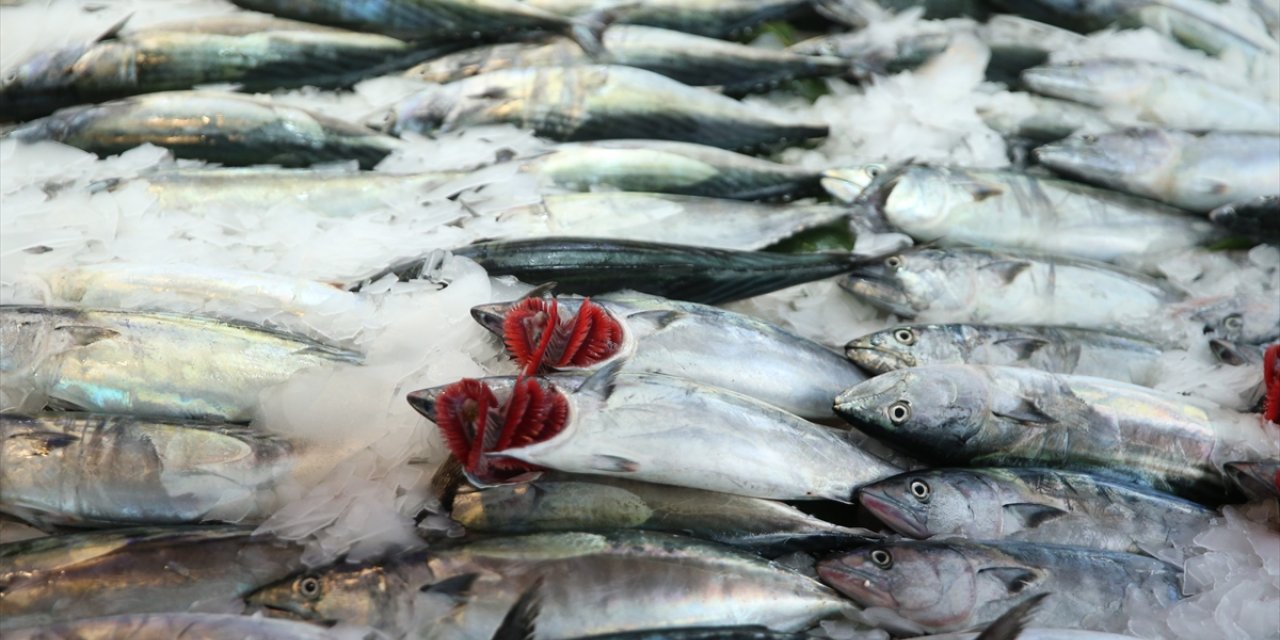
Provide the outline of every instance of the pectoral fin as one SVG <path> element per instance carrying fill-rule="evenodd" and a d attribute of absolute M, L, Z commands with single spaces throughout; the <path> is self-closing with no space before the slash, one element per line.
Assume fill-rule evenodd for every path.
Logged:
<path fill-rule="evenodd" d="M 634 472 L 640 469 L 640 463 L 623 457 L 604 454 L 598 454 L 591 457 L 590 465 L 593 470 L 602 472 L 625 473 L 629 473 Z"/>
<path fill-rule="evenodd" d="M 992 409 L 993 415 L 1025 423 L 1040 424 L 1049 424 L 1059 422 L 1056 418 L 1044 412 L 1033 401 L 1022 399 L 1012 406 L 1004 406 Z"/>
<path fill-rule="evenodd" d="M 1000 582 L 1011 595 L 1022 593 L 1040 581 L 1041 577 L 1040 572 L 1024 567 L 992 567 L 979 570 L 979 574 L 992 578 Z"/>
<path fill-rule="evenodd" d="M 1042 348 L 1050 344 L 1049 341 L 1038 338 L 1008 338 L 994 342 L 998 345 L 1013 350 L 1019 360 L 1027 360 L 1038 351 Z"/>
<path fill-rule="evenodd" d="M 1020 522 L 1024 528 L 1035 528 L 1048 521 L 1068 514 L 1069 512 L 1047 505 L 1032 503 L 1015 503 L 1003 505 L 1004 511 Z"/>

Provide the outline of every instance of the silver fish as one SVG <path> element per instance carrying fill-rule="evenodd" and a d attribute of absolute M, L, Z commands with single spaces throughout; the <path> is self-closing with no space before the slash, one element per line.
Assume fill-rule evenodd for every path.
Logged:
<path fill-rule="evenodd" d="M 496 71 L 425 90 L 402 100 L 391 108 L 384 126 L 392 133 L 446 131 L 487 124 L 508 123 L 534 130 L 539 135 L 564 142 L 613 138 L 648 138 L 691 142 L 731 149 L 753 148 L 827 135 L 827 124 L 800 119 L 791 114 L 759 104 L 745 104 L 706 89 L 690 87 L 650 71 L 620 66 L 588 65 Z"/>
<path fill-rule="evenodd" d="M 250 420 L 262 388 L 283 382 L 296 372 L 313 367 L 361 361 L 357 353 L 252 325 L 175 314 L 12 306 L 0 306 L 0 345 L 4 346 L 0 369 L 5 375 L 2 387 L 4 409 L 32 411 L 50 405 L 90 411 L 132 414 L 141 417 L 209 419 L 234 422 Z"/>
<path fill-rule="evenodd" d="M 974 540 L 1038 542 L 1138 553 L 1152 553 L 1184 546 L 1206 529 L 1215 512 L 1190 501 L 1087 474 L 1036 468 L 977 468 L 973 469 L 937 469 L 913 471 L 863 487 L 857 494 L 861 505 L 900 534 L 919 539 L 956 534 Z"/>
<path fill-rule="evenodd" d="M 1104 331 L 1046 326 L 958 324 L 919 324 L 894 326 L 850 341 L 845 348 L 847 357 L 869 372 L 877 374 L 904 368 L 940 364 L 971 364 L 1020 366 L 1052 372 L 1100 377 L 1138 384 L 1150 383 L 1162 349 L 1158 344 L 1143 339 Z"/>
<path fill-rule="evenodd" d="M 581 15 L 595 11 L 618 9 L 620 23 L 644 25 L 717 38 L 735 39 L 760 23 L 772 20 L 784 19 L 807 8 L 808 0 L 647 0 L 642 3 L 621 2 L 617 0 L 523 0 L 529 5 L 565 16 Z"/>
<path fill-rule="evenodd" d="M 199 638 L 206 640 L 334 640 L 350 636 L 308 623 L 232 614 L 208 613 L 152 613 L 100 617 L 56 623 L 41 627 L 9 630 L 4 634 L 7 640 L 85 640 L 100 638 L 114 640 L 172 640 L 176 638 Z"/>
<path fill-rule="evenodd" d="M 1075 136 L 1035 149 L 1036 159 L 1054 171 L 1111 188 L 1158 200 L 1193 211 L 1204 212 L 1234 202 L 1280 193 L 1280 134 L 1255 132 L 1215 132 L 1197 133 L 1155 128 L 1136 128 L 1101 134 Z"/>
<path fill-rule="evenodd" d="M 977 112 L 986 125 L 1007 138 L 1019 138 L 1041 144 L 1061 139 L 1081 131 L 1105 131 L 1114 128 L 1113 124 L 1099 109 L 1068 101 L 1028 94 L 1017 94 L 1018 100 L 991 100 L 977 108 Z"/>

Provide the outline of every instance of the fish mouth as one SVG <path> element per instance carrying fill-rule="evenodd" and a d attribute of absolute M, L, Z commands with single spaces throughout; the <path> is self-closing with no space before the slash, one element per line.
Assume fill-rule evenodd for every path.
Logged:
<path fill-rule="evenodd" d="M 856 339 L 846 344 L 845 349 L 846 357 L 865 370 L 874 374 L 884 373 L 893 370 L 917 366 L 915 358 L 907 354 L 875 346 L 861 339 Z"/>
<path fill-rule="evenodd" d="M 470 311 L 473 318 L 484 328 L 494 334 L 499 336 L 503 336 L 503 326 L 506 315 L 513 305 L 509 303 L 493 303 L 473 307 Z"/>
<path fill-rule="evenodd" d="M 1065 68 L 1051 67 L 1035 67 L 1022 71 L 1021 80 L 1028 86 L 1043 94 L 1063 98 L 1074 95 L 1078 96 L 1080 91 L 1092 88 L 1091 84 L 1085 81 L 1080 71 L 1069 67 Z"/>
<path fill-rule="evenodd" d="M 890 278 L 882 264 L 866 264 L 855 267 L 840 282 L 841 287 L 858 298 L 874 306 L 904 318 L 913 318 L 917 311 L 907 303 L 905 292 Z"/>
<path fill-rule="evenodd" d="M 899 607 L 895 597 L 886 590 L 877 588 L 878 576 L 866 571 L 852 567 L 837 559 L 830 559 L 818 562 L 817 573 L 822 580 L 863 607 L 881 607 L 895 610 Z"/>
<path fill-rule="evenodd" d="M 426 418 L 434 422 L 436 421 L 436 409 L 437 401 L 440 395 L 447 387 L 435 387 L 411 392 L 407 394 L 406 399 L 413 409 Z"/>
<path fill-rule="evenodd" d="M 882 493 L 864 488 L 858 491 L 857 497 L 861 505 L 883 522 L 899 533 L 918 539 L 924 539 L 929 537 L 929 532 L 921 527 L 914 519 L 909 517 L 910 510 L 909 506 Z"/>

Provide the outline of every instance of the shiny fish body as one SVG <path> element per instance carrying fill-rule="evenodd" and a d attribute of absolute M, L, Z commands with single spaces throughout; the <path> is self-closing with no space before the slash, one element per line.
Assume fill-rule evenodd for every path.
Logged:
<path fill-rule="evenodd" d="M 0 370 L 4 372 L 4 408 L 31 411 L 49 405 L 83 410 L 161 418 L 192 418 L 238 422 L 250 420 L 260 391 L 306 368 L 360 361 L 359 354 L 260 327 L 176 314 L 0 306 L 0 338 L 4 347 Z"/>
<path fill-rule="evenodd" d="M 875 214 L 918 241 L 943 245 L 978 246 L 1015 249 L 1104 261 L 1155 255 L 1205 244 L 1221 235 L 1208 221 L 1162 204 L 1064 180 L 1034 177 L 1020 172 L 982 170 L 914 165 L 907 167 L 869 198 Z"/>
<path fill-rule="evenodd" d="M 1095 135 L 1075 136 L 1035 149 L 1036 160 L 1057 172 L 1089 182 L 1161 201 L 1193 211 L 1204 212 L 1234 202 L 1280 193 L 1280 133 L 1218 132 L 1195 133 L 1165 129 L 1146 128 L 1125 130 Z"/>
<path fill-rule="evenodd" d="M 440 84 L 498 70 L 539 67 L 565 67 L 587 64 L 608 64 L 647 69 L 691 86 L 719 86 L 726 94 L 735 95 L 763 89 L 786 80 L 842 74 L 848 70 L 848 64 L 840 58 L 804 55 L 755 47 L 669 30 L 642 26 L 616 25 L 608 28 L 603 35 L 605 54 L 593 57 L 570 39 L 562 37 L 543 43 L 516 43 L 489 45 L 436 58 L 406 71 L 404 76 Z"/>
<path fill-rule="evenodd" d="M 0 463 L 0 510 L 40 525 L 95 526 L 192 523 L 207 519 L 247 522 L 260 521 L 270 514 L 274 505 L 273 484 L 291 468 L 292 446 L 286 441 L 262 432 L 229 425 L 152 421 L 126 416 L 74 413 L 50 413 L 31 415 L 4 413 L 0 415 Z"/>
<path fill-rule="evenodd" d="M 990 622 L 1013 606 L 1038 593 L 1051 593 L 1052 605 L 1042 608 L 1035 617 L 1038 624 L 1112 632 L 1124 630 L 1127 620 L 1123 610 L 1128 588 L 1139 589 L 1159 607 L 1181 599 L 1180 570 L 1164 562 L 1139 555 L 1062 546 L 1024 543 L 910 542 L 879 545 L 823 560 L 817 565 L 820 577 L 862 605 L 887 607 L 929 632 L 959 631 Z"/>
<path fill-rule="evenodd" d="M 633 290 L 662 297 L 706 304 L 717 304 L 750 297 L 847 272 L 854 267 L 853 257 L 840 253 L 789 254 L 724 250 L 669 244 L 616 240 L 566 237 L 478 243 L 453 251 L 482 265 L 492 276 L 512 275 L 527 283 L 557 282 L 556 291 L 580 295 L 593 295 L 623 290 Z"/>
<path fill-rule="evenodd" d="M 922 539 L 942 535 L 958 535 L 974 540 L 996 541 L 1001 540 L 1058 544 L 1136 553 L 1151 553 L 1190 544 L 1193 537 L 1206 530 L 1215 512 L 1200 505 L 1164 494 L 1086 474 L 1035 468 L 981 468 L 973 469 L 934 469 L 909 472 L 859 489 L 860 503 L 901 535 Z"/>
<path fill-rule="evenodd" d="M 595 374 L 575 390 L 551 377 L 544 379 L 568 397 L 569 418 L 563 430 L 543 441 L 494 454 L 565 472 L 605 475 L 760 498 L 786 500 L 828 499 L 849 502 L 856 487 L 898 472 L 895 467 L 853 445 L 845 433 L 811 423 L 775 407 L 737 393 L 669 376 L 649 374 L 616 374 L 617 364 Z M 434 399 L 442 387 L 411 393 L 410 402 L 434 412 Z M 483 381 L 496 390 L 514 384 L 514 378 L 487 378 Z"/>
<path fill-rule="evenodd" d="M 866 379 L 859 369 L 830 349 L 755 318 L 707 305 L 670 300 L 636 293 L 615 293 L 590 299 L 624 326 L 624 341 L 615 354 L 588 367 L 595 371 L 620 360 L 623 372 L 672 375 L 747 395 L 802 417 L 819 420 L 835 418 L 831 409 L 832 399 L 843 390 Z M 505 312 L 512 305 L 501 303 L 473 308 L 472 315 L 491 331 L 502 336 Z M 574 314 L 580 310 L 582 299 L 560 295 L 555 300 L 560 307 Z M 574 367 L 562 367 L 557 371 L 581 371 Z"/>
<path fill-rule="evenodd" d="M 881 262 L 857 266 L 841 286 L 863 301 L 899 316 L 925 322 L 951 322 L 1004 324 L 1062 325 L 1090 329 L 1121 331 L 1141 336 L 1160 337 L 1162 331 L 1155 322 L 1168 314 L 1168 305 L 1185 300 L 1186 293 L 1160 280 L 1089 261 L 1002 251 L 971 249 L 917 249 L 892 256 Z"/>
<path fill-rule="evenodd" d="M 1022 72 L 1022 82 L 1033 91 L 1102 108 L 1126 108 L 1144 120 L 1166 127 L 1197 130 L 1274 131 L 1280 127 L 1280 106 L 1236 89 L 1225 87 L 1195 72 L 1174 66 L 1143 61 L 1103 59 L 1083 62 L 1035 67 Z"/>
<path fill-rule="evenodd" d="M 1007 138 L 1022 138 L 1034 143 L 1052 142 L 1069 136 L 1079 131 L 1105 131 L 1114 128 L 1112 124 L 1099 109 L 1073 102 L 1028 94 L 1018 94 L 1029 103 L 1029 108 L 1023 108 L 1021 104 L 1004 101 L 994 101 L 978 107 L 977 112 L 986 125 Z"/>
<path fill-rule="evenodd" d="M 197 603 L 228 605 L 257 588 L 301 570 L 301 546 L 263 536 L 251 536 L 251 529 L 232 526 L 188 526 L 179 528 L 139 528 L 60 535 L 0 545 L 0 629 L 8 630 L 105 615 L 182 611 Z"/>
<path fill-rule="evenodd" d="M 818 172 L 724 150 L 716 147 L 677 142 L 650 140 L 606 140 L 597 142 L 562 144 L 549 153 L 525 161 L 524 168 L 559 187 L 576 191 L 593 191 L 601 188 L 630 192 L 653 192 L 741 200 L 775 200 L 821 195 Z"/>
<path fill-rule="evenodd" d="M 402 39 L 435 42 L 497 36 L 512 32 L 536 30 L 565 30 L 570 24 L 567 19 L 515 0 L 384 0 L 375 2 L 340 0 L 232 0 L 234 4 L 244 8 L 302 21 L 376 33 Z"/>
<path fill-rule="evenodd" d="M 580 476 L 548 473 L 529 483 L 500 486 L 458 494 L 454 499 L 450 516 L 470 531 L 507 534 L 558 531 L 605 531 L 617 529 L 637 529 L 683 533 L 725 544 L 761 549 L 837 541 L 844 543 L 875 537 L 868 531 L 845 528 L 822 521 L 783 503 L 756 498 L 600 476 Z"/>
<path fill-rule="evenodd" d="M 1109 332 L 1061 327 L 1014 325 L 932 324 L 928 325 L 899 325 L 850 341 L 845 348 L 847 356 L 865 370 L 877 374 L 904 368 L 942 364 L 969 364 L 1019 366 L 1051 372 L 1099 377 L 1137 384 L 1151 382 L 1163 349 L 1154 342 Z"/>
<path fill-rule="evenodd" d="M 1077 629 L 1047 628 L 1033 627 L 1022 629 L 1016 637 L 1019 640 L 1140 640 L 1137 636 Z M 913 637 L 908 640 L 987 640 L 979 637 L 981 632 L 969 632 L 947 633 Z"/>
<path fill-rule="evenodd" d="M 1235 233 L 1249 237 L 1274 243 L 1280 243 L 1280 195 L 1270 195 L 1221 206 L 1210 212 L 1209 217 L 1212 222 Z"/>
<path fill-rule="evenodd" d="M 857 428 L 942 463 L 996 466 L 1040 466 L 1090 472 L 1213 503 L 1229 497 L 1219 465 L 1230 460 L 1256 460 L 1275 453 L 1280 437 L 1253 415 L 1241 414 L 1137 386 L 1099 378 L 1046 373 L 1022 368 L 975 365 L 940 365 L 895 371 L 878 376 L 850 389 L 836 399 L 835 411 Z"/>
<path fill-rule="evenodd" d="M 41 627 L 10 630 L 5 633 L 6 640 L 169 640 L 188 638 L 206 640 L 337 640 L 341 637 L 338 633 L 309 623 L 232 614 L 210 613 L 152 613 L 100 617 L 56 623 Z"/>
<path fill-rule="evenodd" d="M 620 66 L 586 65 L 497 71 L 430 88 L 402 100 L 390 109 L 388 128 L 392 133 L 446 131 L 488 124 L 506 123 L 534 130 L 538 135 L 561 141 L 578 141 L 617 138 L 648 138 L 699 143 L 730 149 L 754 148 L 827 135 L 827 126 L 819 122 L 806 122 L 780 110 L 757 104 L 746 104 L 703 88 L 690 87 L 650 71 Z"/>
<path fill-rule="evenodd" d="M 0 87 L 0 115 L 22 119 L 46 115 L 60 108 L 151 92 L 190 89 L 199 85 L 232 83 L 249 92 L 300 86 L 344 86 L 384 69 L 407 66 L 430 54 L 416 51 L 407 43 L 383 36 L 348 32 L 249 14 L 237 15 L 188 23 L 170 23 L 56 51 L 42 53 L 18 65 L 17 72 Z"/>
<path fill-rule="evenodd" d="M 853 606 L 817 581 L 753 555 L 710 543 L 668 534 L 620 531 L 604 534 L 578 533 L 539 534 L 477 541 L 455 549 L 405 552 L 378 563 L 333 566 L 278 583 L 252 596 L 249 601 L 311 620 L 333 620 L 375 627 L 398 637 L 445 637 L 489 640 L 514 602 L 541 578 L 535 638 L 562 638 L 654 628 L 654 624 L 673 627 L 756 624 L 787 631 L 805 628 L 819 619 L 853 610 Z M 419 590 L 430 592 L 432 585 L 468 574 L 475 575 L 463 602 L 443 619 L 423 625 Z M 304 598 L 297 587 L 304 582 L 320 588 L 314 598 Z"/>
<path fill-rule="evenodd" d="M 808 0 L 648 0 L 642 3 L 627 3 L 614 0 L 524 0 L 529 5 L 566 16 L 580 15 L 595 11 L 619 8 L 619 22 L 656 27 L 717 38 L 734 38 L 744 34 L 750 29 L 766 21 L 782 19 L 806 9 L 809 4 Z"/>
<path fill-rule="evenodd" d="M 364 127 L 300 109 L 238 95 L 195 91 L 173 91 L 137 96 L 90 106 L 70 107 L 24 125 L 8 134 L 25 141 L 53 140 L 100 155 L 118 154 L 148 142 L 168 149 L 177 157 L 203 160 L 228 165 L 275 164 L 291 167 L 356 159 L 362 168 L 370 169 L 402 144 L 398 140 Z"/>

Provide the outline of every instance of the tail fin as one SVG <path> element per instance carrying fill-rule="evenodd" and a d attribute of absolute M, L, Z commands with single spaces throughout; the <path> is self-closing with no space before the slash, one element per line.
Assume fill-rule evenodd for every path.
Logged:
<path fill-rule="evenodd" d="M 603 41 L 604 32 L 621 16 L 639 3 L 630 3 L 625 5 L 615 6 L 590 12 L 574 18 L 568 22 L 565 35 L 572 39 L 592 58 L 597 58 L 603 55 L 606 51 Z"/>

